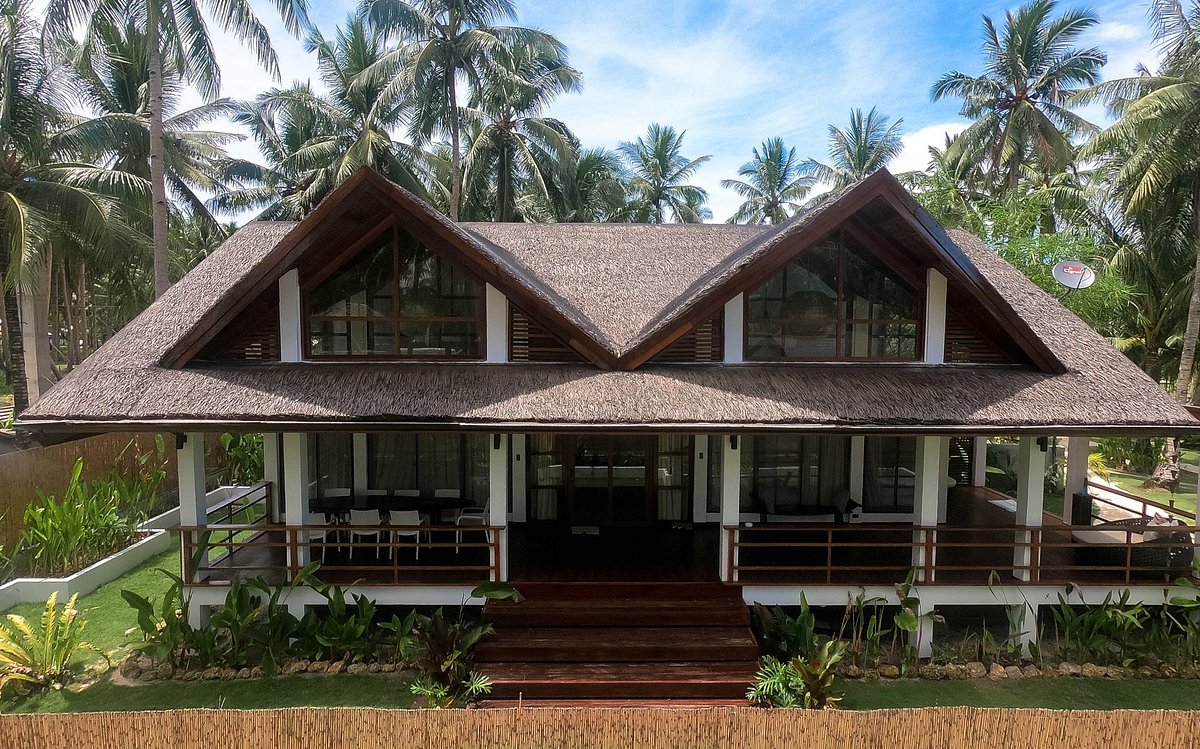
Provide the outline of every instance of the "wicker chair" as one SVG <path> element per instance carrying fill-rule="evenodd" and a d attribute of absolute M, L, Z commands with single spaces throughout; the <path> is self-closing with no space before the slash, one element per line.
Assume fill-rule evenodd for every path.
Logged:
<path fill-rule="evenodd" d="M 1085 536 L 1089 531 L 1075 532 L 1075 540 L 1080 543 L 1081 557 L 1090 565 L 1125 568 L 1127 554 L 1135 575 L 1157 577 L 1164 573 L 1180 573 L 1190 570 L 1195 556 L 1195 543 L 1190 532 L 1169 532 L 1170 526 L 1160 526 L 1150 530 L 1133 532 L 1131 549 L 1121 546 L 1089 546 Z M 1092 527 L 1094 531 L 1119 531 L 1130 526 L 1145 526 L 1150 522 L 1145 517 L 1098 524 Z M 1160 536 L 1152 539 L 1140 539 L 1143 533 L 1157 532 Z"/>

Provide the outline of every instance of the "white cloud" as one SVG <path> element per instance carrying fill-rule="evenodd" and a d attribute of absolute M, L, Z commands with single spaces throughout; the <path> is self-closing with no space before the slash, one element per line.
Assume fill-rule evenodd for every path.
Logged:
<path fill-rule="evenodd" d="M 965 129 L 967 123 L 963 121 L 940 123 L 927 126 L 902 136 L 903 150 L 889 165 L 889 170 L 895 174 L 911 171 L 924 171 L 927 167 L 930 159 L 929 146 L 943 147 L 947 135 L 952 137 Z"/>

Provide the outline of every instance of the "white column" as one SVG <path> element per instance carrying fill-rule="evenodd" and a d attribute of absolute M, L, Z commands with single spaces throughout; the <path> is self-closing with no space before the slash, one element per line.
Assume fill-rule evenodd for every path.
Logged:
<path fill-rule="evenodd" d="M 489 438 L 489 478 L 488 523 L 492 526 L 505 528 L 507 524 L 508 502 L 508 445 L 504 434 L 491 434 Z M 499 571 L 498 580 L 508 580 L 508 533 L 502 530 L 499 535 L 500 543 L 496 565 Z"/>
<path fill-rule="evenodd" d="M 707 519 L 709 442 L 707 435 L 695 435 L 692 478 L 693 523 L 705 523 Z"/>
<path fill-rule="evenodd" d="M 488 283 L 486 287 L 485 302 L 486 326 L 486 361 L 490 363 L 503 363 L 508 361 L 509 355 L 509 324 L 508 301 L 504 294 Z"/>
<path fill-rule="evenodd" d="M 202 433 L 188 433 L 183 436 L 183 443 L 177 450 L 177 464 L 179 507 L 179 521 L 181 526 L 202 526 L 207 524 L 204 437 Z M 188 610 L 188 620 L 195 626 L 202 626 L 207 621 L 207 609 L 198 605 L 189 605 Z M 194 556 L 199 534 L 192 533 L 189 537 L 191 552 Z M 191 563 L 186 558 L 182 565 L 184 570 L 188 569 Z M 198 570 L 192 570 L 193 581 Z"/>
<path fill-rule="evenodd" d="M 369 486 L 369 477 L 367 449 L 367 433 L 352 433 L 352 458 L 353 466 L 352 475 L 353 491 L 356 496 L 366 496 Z"/>
<path fill-rule="evenodd" d="M 739 294 L 726 303 L 724 309 L 723 332 L 724 364 L 739 364 L 744 362 L 744 294 Z"/>
<path fill-rule="evenodd" d="M 914 524 L 918 529 L 914 531 L 913 566 L 917 568 L 917 579 L 926 582 L 933 582 L 933 575 L 926 581 L 924 570 L 927 561 L 925 551 L 926 533 L 932 534 L 932 539 L 936 544 L 936 530 L 924 531 L 920 528 L 934 528 L 938 521 L 939 497 L 941 482 L 939 476 L 942 464 L 941 455 L 942 438 L 938 436 L 919 436 L 916 440 L 914 495 Z M 932 558 L 928 560 L 931 565 L 936 565 L 936 548 Z"/>
<path fill-rule="evenodd" d="M 947 280 L 938 270 L 930 268 L 927 273 L 927 286 L 925 312 L 924 345 L 924 354 L 923 361 L 927 364 L 941 364 L 945 362 Z"/>
<path fill-rule="evenodd" d="M 510 439 L 512 474 L 511 473 L 512 511 L 509 517 L 509 521 L 523 523 L 527 521 L 527 514 L 528 498 L 527 493 L 526 438 L 525 434 L 513 434 Z"/>
<path fill-rule="evenodd" d="M 279 291 L 280 340 L 281 362 L 300 362 L 303 357 L 300 290 L 298 272 L 295 268 L 282 275 L 278 283 Z"/>
<path fill-rule="evenodd" d="M 737 526 L 740 522 L 741 447 L 742 437 L 738 435 L 725 435 L 720 438 L 725 440 L 722 452 L 722 486 L 720 506 L 721 512 L 720 558 L 719 562 L 721 579 L 727 581 L 729 577 L 727 563 L 729 559 L 730 543 L 729 533 L 723 528 Z M 738 562 L 735 550 L 734 562 Z M 736 573 L 732 581 L 738 580 Z M 735 536 L 741 532 L 734 531 Z"/>
<path fill-rule="evenodd" d="M 945 524 L 947 520 L 949 487 L 947 481 L 949 477 L 950 449 L 950 437 L 941 437 L 939 459 L 938 488 L 938 507 L 937 520 L 938 524 Z"/>
<path fill-rule="evenodd" d="M 985 436 L 978 436 L 973 438 L 972 480 L 971 482 L 972 486 L 981 487 L 986 485 L 987 452 L 988 438 Z"/>
<path fill-rule="evenodd" d="M 283 516 L 284 525 L 299 526 L 304 524 L 308 507 L 310 487 L 309 472 L 308 433 L 284 433 L 283 438 L 283 469 L 284 473 Z M 301 547 L 296 562 L 300 565 L 306 564 L 310 557 L 308 547 Z M 289 548 L 289 564 L 291 552 Z"/>
<path fill-rule="evenodd" d="M 264 463 L 264 480 L 270 483 L 270 490 L 272 494 L 272 499 L 270 511 L 270 521 L 276 523 L 280 521 L 282 516 L 282 501 L 283 487 L 282 482 L 281 441 L 279 433 L 265 432 L 262 435 Z"/>
<path fill-rule="evenodd" d="M 1016 472 L 1017 505 L 1015 525 L 1033 528 L 1041 528 L 1044 496 L 1045 452 L 1037 436 L 1021 436 L 1019 444 Z M 1031 562 L 1031 531 L 1018 530 L 1015 537 L 1014 558 L 1014 567 L 1028 566 Z M 1024 581 L 1029 581 L 1031 576 L 1028 570 L 1014 570 L 1014 576 Z"/>
<path fill-rule="evenodd" d="M 865 436 L 852 436 L 850 440 L 850 464 L 849 485 L 848 489 L 850 498 L 861 506 L 864 498 Z"/>
<path fill-rule="evenodd" d="M 1069 524 L 1088 525 L 1091 521 L 1090 517 L 1080 518 L 1073 518 L 1073 496 L 1078 493 L 1084 493 L 1087 485 L 1090 448 L 1090 439 L 1085 436 L 1070 436 L 1067 442 L 1066 471 L 1064 493 L 1063 518 L 1064 523 Z"/>

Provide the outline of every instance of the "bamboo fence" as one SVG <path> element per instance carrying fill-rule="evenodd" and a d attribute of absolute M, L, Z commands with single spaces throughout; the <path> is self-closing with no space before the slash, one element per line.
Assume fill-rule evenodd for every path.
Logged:
<path fill-rule="evenodd" d="M 1058 747 L 1112 749 L 1195 747 L 1200 745 L 1200 712 L 1164 711 L 1064 711 L 1029 709 L 932 708 L 904 710 L 814 712 L 715 707 L 711 708 L 571 708 L 460 710 L 392 710 L 349 708 L 305 708 L 255 711 L 215 710 L 0 716 L 0 745 L 24 749 L 168 747 L 175 749 L 259 749 L 347 747 L 358 749 L 394 749 L 412 747 L 495 749 L 656 749 L 668 747 L 754 749 L 777 747 L 808 749 L 875 749 L 895 745 L 907 748 Z"/>

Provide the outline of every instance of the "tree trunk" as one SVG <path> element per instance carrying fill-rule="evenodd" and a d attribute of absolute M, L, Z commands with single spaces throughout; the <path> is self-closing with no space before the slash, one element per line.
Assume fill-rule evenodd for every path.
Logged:
<path fill-rule="evenodd" d="M 29 405 L 35 404 L 58 379 L 50 343 L 50 297 L 53 257 L 52 249 L 47 249 L 43 265 L 37 276 L 24 288 L 18 287 L 16 291 L 22 325 L 24 364 Z"/>
<path fill-rule="evenodd" d="M 511 157 L 507 147 L 502 145 L 499 154 L 497 166 L 497 187 L 495 221 L 500 222 L 507 222 L 512 221 L 513 210 L 512 175 L 513 170 Z"/>
<path fill-rule="evenodd" d="M 1189 303 L 1187 320 L 1177 379 L 1175 396 L 1180 404 L 1189 404 L 1198 338 L 1200 338 L 1200 181 L 1193 188 L 1192 202 L 1194 241 L 1196 248 L 1196 258 L 1193 273 L 1193 288 Z M 1167 488 L 1174 493 L 1178 485 L 1180 469 L 1179 437 L 1170 437 L 1167 441 L 1164 457 L 1144 486 Z"/>
<path fill-rule="evenodd" d="M 457 105 L 456 76 L 456 71 L 452 66 L 447 72 L 447 87 L 450 121 L 452 158 L 451 163 L 451 190 L 449 212 L 449 218 L 456 223 L 459 219 L 459 211 L 461 199 L 463 177 L 462 170 L 462 159 L 460 150 L 461 126 L 459 112 Z"/>
<path fill-rule="evenodd" d="M 165 154 L 163 120 L 164 101 L 162 76 L 163 70 L 158 24 L 157 0 L 147 0 L 147 43 L 149 50 L 148 68 L 149 102 L 149 159 L 152 203 L 151 207 L 155 298 L 162 296 L 170 286 L 167 214 L 168 210 L 165 180 Z"/>
<path fill-rule="evenodd" d="M 6 373 L 8 381 L 13 390 L 14 406 L 14 414 L 19 415 L 29 407 L 28 392 L 24 375 L 24 354 L 19 315 L 19 308 L 16 288 L 6 289 L 4 283 L 0 283 L 0 291 L 3 295 L 3 319 L 8 350 Z M 0 244 L 0 279 L 3 279 L 9 266 L 9 247 L 5 244 Z"/>
<path fill-rule="evenodd" d="M 1176 386 L 1176 398 L 1182 404 L 1189 403 L 1192 374 L 1194 369 L 1197 340 L 1200 336 L 1200 183 L 1194 187 L 1193 200 L 1193 218 L 1194 240 L 1196 247 L 1196 256 L 1193 274 L 1193 288 L 1189 304 L 1187 320 Z"/>

